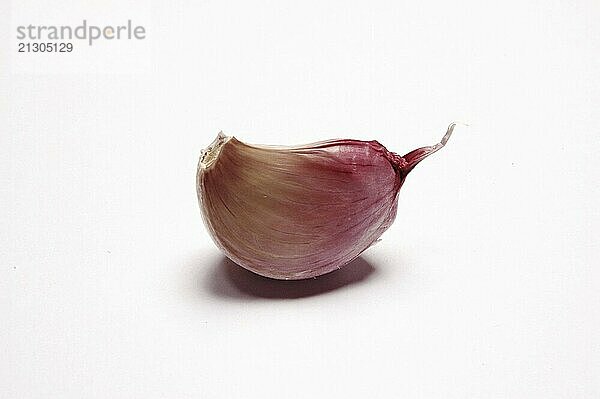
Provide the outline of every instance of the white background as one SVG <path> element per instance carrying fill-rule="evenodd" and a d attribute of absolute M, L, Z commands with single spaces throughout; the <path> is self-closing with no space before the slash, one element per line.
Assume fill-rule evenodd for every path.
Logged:
<path fill-rule="evenodd" d="M 0 105 L 0 186 L 2 214 L 0 260 L 0 398 L 307 398 L 311 397 L 488 398 L 591 398 L 600 396 L 600 190 L 600 5 L 599 1 L 405 2 L 262 1 L 94 2 L 18 0 L 1 2 Z M 281 282 L 259 278 L 225 260 L 210 240 L 201 221 L 195 193 L 195 168 L 200 151 L 221 131 L 253 144 L 299 144 L 331 138 L 376 139 L 399 154 L 437 142 L 453 119 L 472 125 L 458 128 L 447 146 L 415 168 L 400 193 L 398 219 L 376 246 L 342 270 L 313 281 Z M 79 25 L 84 18 L 96 25 L 141 24 L 147 28 L 144 41 L 97 42 L 91 47 L 77 41 L 71 54 L 17 54 L 16 25 Z"/>

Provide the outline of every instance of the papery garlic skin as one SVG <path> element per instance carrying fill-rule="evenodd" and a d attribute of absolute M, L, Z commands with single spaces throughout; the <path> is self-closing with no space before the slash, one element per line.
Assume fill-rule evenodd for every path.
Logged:
<path fill-rule="evenodd" d="M 376 141 L 332 140 L 299 147 L 274 147 L 249 145 L 221 134 L 201 155 L 197 173 L 197 192 L 204 221 L 215 242 L 230 259 L 241 266 L 263 276 L 279 279 L 302 279 L 318 276 L 336 270 L 354 259 L 375 242 L 394 220 L 397 209 L 397 196 L 406 176 L 418 162 L 444 145 L 445 141 L 434 146 L 421 148 L 401 157 L 389 151 Z M 445 140 L 451 135 L 454 124 L 449 127 Z"/>

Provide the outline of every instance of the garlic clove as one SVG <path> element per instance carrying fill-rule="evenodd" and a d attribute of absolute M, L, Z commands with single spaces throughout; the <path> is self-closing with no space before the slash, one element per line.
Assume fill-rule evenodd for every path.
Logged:
<path fill-rule="evenodd" d="M 263 276 L 279 279 L 300 279 L 314 277 L 336 270 L 354 259 L 375 242 L 392 223 L 397 212 L 397 194 L 408 173 L 423 159 L 443 147 L 452 133 L 455 124 L 451 124 L 441 142 L 433 146 L 417 149 L 402 157 L 389 151 L 377 141 L 332 140 L 296 147 L 282 147 L 249 145 L 220 133 L 213 143 L 201 153 L 197 174 L 197 194 L 205 223 L 215 243 L 229 258 L 241 266 Z"/>

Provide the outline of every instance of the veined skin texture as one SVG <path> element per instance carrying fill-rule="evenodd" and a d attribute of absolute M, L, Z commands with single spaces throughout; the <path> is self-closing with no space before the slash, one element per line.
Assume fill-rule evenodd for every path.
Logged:
<path fill-rule="evenodd" d="M 390 152 L 376 141 L 334 140 L 297 147 L 274 147 L 249 145 L 220 134 L 213 144 L 202 153 L 197 172 L 197 190 L 204 221 L 215 242 L 226 255 L 237 264 L 260 275 L 277 279 L 302 279 L 318 276 L 340 268 L 357 257 L 377 240 L 395 219 L 397 208 L 397 196 L 406 176 L 418 162 L 444 145 L 445 141 L 434 146 L 421 148 L 402 157 Z"/>

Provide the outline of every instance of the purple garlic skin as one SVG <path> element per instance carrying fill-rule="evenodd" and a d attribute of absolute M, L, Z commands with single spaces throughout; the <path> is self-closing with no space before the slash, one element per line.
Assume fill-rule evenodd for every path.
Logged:
<path fill-rule="evenodd" d="M 201 155 L 197 175 L 197 193 L 204 221 L 217 246 L 235 263 L 257 274 L 276 279 L 305 279 L 325 274 L 340 268 L 357 257 L 374 243 L 391 225 L 396 217 L 398 193 L 409 172 L 423 159 L 443 147 L 452 133 L 455 124 L 451 124 L 441 142 L 433 146 L 420 148 L 402 156 L 389 151 L 377 141 L 333 140 L 295 147 L 274 147 L 249 145 L 221 134 Z"/>

